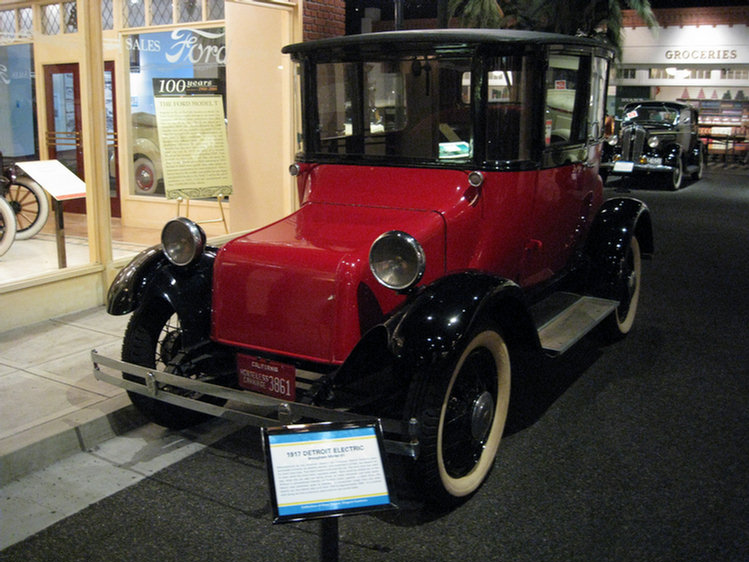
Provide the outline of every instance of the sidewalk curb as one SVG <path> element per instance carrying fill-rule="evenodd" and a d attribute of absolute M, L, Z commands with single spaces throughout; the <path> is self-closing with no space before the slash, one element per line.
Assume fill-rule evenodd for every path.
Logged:
<path fill-rule="evenodd" d="M 0 488 L 12 481 L 44 468 L 75 453 L 88 450 L 107 440 L 143 425 L 148 422 L 132 405 L 126 393 L 122 393 L 88 407 L 0 440 Z"/>

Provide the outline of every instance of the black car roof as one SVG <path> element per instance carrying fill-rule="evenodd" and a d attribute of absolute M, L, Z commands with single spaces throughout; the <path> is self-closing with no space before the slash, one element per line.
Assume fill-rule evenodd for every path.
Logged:
<path fill-rule="evenodd" d="M 679 110 L 688 108 L 692 108 L 692 106 L 686 103 L 679 102 L 673 101 L 664 101 L 648 100 L 646 101 L 630 102 L 625 105 L 625 108 L 634 107 L 646 106 L 655 107 L 665 107 L 671 109 Z"/>
<path fill-rule="evenodd" d="M 531 31 L 488 29 L 435 29 L 431 30 L 413 30 L 371 33 L 341 36 L 287 45 L 281 51 L 295 55 L 301 55 L 317 51 L 330 51 L 352 49 L 385 51 L 394 50 L 401 50 L 405 47 L 416 48 L 428 46 L 437 47 L 468 47 L 483 44 L 508 45 L 560 45 L 596 48 L 613 53 L 611 47 L 601 41 L 589 38 L 558 34 Z"/>

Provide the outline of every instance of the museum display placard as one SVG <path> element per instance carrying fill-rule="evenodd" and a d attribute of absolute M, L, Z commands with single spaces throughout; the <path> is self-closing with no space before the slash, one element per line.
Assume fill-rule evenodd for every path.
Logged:
<path fill-rule="evenodd" d="M 190 199 L 226 196 L 232 192 L 232 183 L 222 97 L 218 95 L 167 96 L 155 98 L 156 114 L 166 197 L 170 199 L 184 198 Z"/>
<path fill-rule="evenodd" d="M 55 199 L 61 201 L 82 198 L 86 196 L 86 185 L 77 175 L 57 160 L 41 160 L 37 161 L 29 161 L 17 162 L 16 165 L 35 181 Z"/>
<path fill-rule="evenodd" d="M 394 508 L 388 486 L 384 461 L 384 445 L 379 422 L 325 422 L 262 429 L 274 523 L 279 523 Z"/>

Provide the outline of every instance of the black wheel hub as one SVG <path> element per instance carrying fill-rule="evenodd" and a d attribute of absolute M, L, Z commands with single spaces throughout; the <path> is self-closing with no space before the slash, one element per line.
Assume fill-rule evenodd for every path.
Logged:
<path fill-rule="evenodd" d="M 445 468 L 452 477 L 457 478 L 464 476 L 472 470 L 480 458 L 489 435 L 493 423 L 495 406 L 496 384 L 491 381 L 496 378 L 495 371 L 496 367 L 492 355 L 485 349 L 478 349 L 467 357 L 453 386 L 444 417 L 442 450 Z"/>

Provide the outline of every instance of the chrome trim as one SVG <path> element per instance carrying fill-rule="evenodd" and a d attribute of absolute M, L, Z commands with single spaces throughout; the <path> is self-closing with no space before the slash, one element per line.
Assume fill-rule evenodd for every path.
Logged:
<path fill-rule="evenodd" d="M 387 288 L 398 291 L 406 291 L 411 288 L 419 282 L 423 276 L 426 266 L 426 255 L 420 243 L 412 236 L 404 231 L 393 230 L 384 233 L 377 238 L 371 245 L 368 259 L 371 271 L 377 281 Z M 400 240 L 406 244 L 416 261 L 414 265 L 415 269 L 414 275 L 404 284 L 398 284 L 390 283 L 380 276 L 375 265 L 376 260 L 373 257 L 377 247 L 382 244 L 393 238 Z"/>
<path fill-rule="evenodd" d="M 191 264 L 198 260 L 202 254 L 205 246 L 206 237 L 204 232 L 196 223 L 185 217 L 177 217 L 167 222 L 164 226 L 161 234 L 162 250 L 169 261 L 176 266 L 183 267 Z M 180 244 L 191 244 L 191 254 L 189 259 L 178 260 L 173 253 L 176 244 L 176 250 L 180 250 Z M 174 235 L 175 228 L 178 229 L 176 238 Z M 171 240 L 168 236 L 174 237 Z"/>
<path fill-rule="evenodd" d="M 483 184 L 484 180 L 484 174 L 480 171 L 471 171 L 468 175 L 468 180 L 470 185 L 474 187 L 479 187 Z"/>
<path fill-rule="evenodd" d="M 378 418 L 348 412 L 283 400 L 246 390 L 235 389 L 195 380 L 113 359 L 99 354 L 96 350 L 91 350 L 93 373 L 96 379 L 160 401 L 247 425 L 266 427 L 291 424 L 303 419 L 323 421 L 370 421 Z M 383 429 L 388 434 L 407 436 L 408 441 L 385 439 L 385 448 L 390 453 L 417 458 L 419 449 L 416 420 L 411 420 L 405 433 L 401 420 L 380 418 Z M 160 391 L 159 387 L 165 385 L 230 401 L 225 406 L 218 406 L 169 392 Z M 121 378 L 122 371 L 145 379 L 146 385 Z M 115 375 L 104 371 L 101 367 L 119 372 Z"/>

